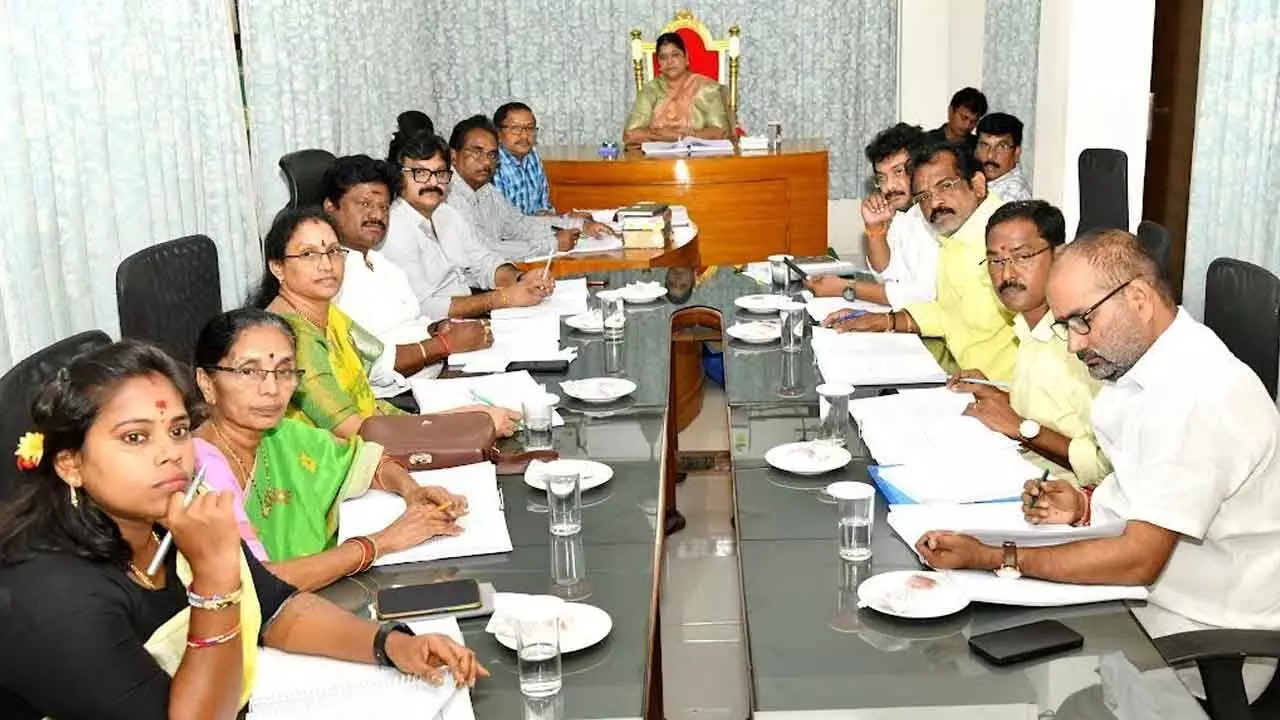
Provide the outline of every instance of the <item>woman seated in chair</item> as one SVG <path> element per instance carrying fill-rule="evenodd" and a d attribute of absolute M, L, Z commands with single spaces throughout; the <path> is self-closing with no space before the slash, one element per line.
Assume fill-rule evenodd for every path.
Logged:
<path fill-rule="evenodd" d="M 302 371 L 296 368 L 293 330 L 281 317 L 261 310 L 245 308 L 227 312 L 209 321 L 198 338 L 195 354 L 195 378 L 208 410 L 208 419 L 196 429 L 196 456 L 210 488 L 234 496 L 241 537 L 256 557 L 287 582 L 303 590 L 318 589 L 363 569 L 368 558 L 412 547 L 432 537 L 461 533 L 454 520 L 466 510 L 466 500 L 437 487 L 420 487 L 403 467 L 382 454 L 381 445 L 363 441 L 357 434 L 344 441 L 325 430 L 283 417 Z M 391 491 L 405 498 L 407 511 L 388 528 L 365 538 L 353 538 L 335 547 L 337 510 L 343 500 L 361 495 L 371 487 Z"/>
<path fill-rule="evenodd" d="M 684 40 L 677 33 L 664 33 L 656 40 L 656 53 L 660 73 L 641 88 L 626 122 L 623 139 L 626 144 L 634 145 L 649 141 L 671 141 L 690 136 L 706 139 L 724 139 L 730 136 L 730 125 L 719 83 L 689 70 Z"/>
<path fill-rule="evenodd" d="M 460 684 L 469 685 L 486 674 L 472 652 L 443 636 L 386 632 L 316 596 L 300 592 L 265 569 L 243 545 L 237 531 L 231 495 L 209 491 L 184 507 L 183 492 L 194 474 L 195 456 L 190 431 L 197 402 L 188 377 L 171 358 L 153 346 L 128 340 L 91 351 L 74 360 L 39 391 L 31 410 L 36 427 L 19 441 L 18 462 L 27 477 L 14 501 L 0 509 L 0 717 L 10 720 L 36 720 L 41 717 L 148 720 L 182 717 L 234 719 L 252 691 L 259 644 L 291 652 L 372 664 L 378 658 L 404 672 L 436 681 L 446 665 Z M 175 544 L 154 573 L 149 567 L 167 529 Z"/>
<path fill-rule="evenodd" d="M 342 285 L 347 249 L 340 245 L 330 217 L 318 208 L 286 211 L 278 217 L 264 240 L 266 271 L 250 305 L 280 314 L 296 332 L 296 367 L 304 372 L 291 399 L 288 417 L 319 427 L 343 438 L 356 434 L 364 420 L 375 415 L 402 415 L 406 412 L 375 396 L 369 379 L 394 372 L 396 348 L 385 346 L 348 317 L 332 301 Z M 456 409 L 488 412 L 500 436 L 514 435 L 518 413 L 476 404 Z"/>

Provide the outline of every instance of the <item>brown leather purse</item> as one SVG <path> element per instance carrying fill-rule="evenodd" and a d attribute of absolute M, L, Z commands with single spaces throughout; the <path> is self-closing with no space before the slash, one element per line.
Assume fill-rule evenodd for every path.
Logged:
<path fill-rule="evenodd" d="M 363 439 L 380 444 L 384 449 L 384 454 L 412 471 L 440 469 L 487 461 L 496 464 L 498 474 L 521 474 L 533 459 L 548 460 L 559 456 L 554 450 L 507 453 L 499 450 L 497 432 L 488 414 L 480 411 L 433 415 L 373 416 L 363 422 L 359 434 Z"/>

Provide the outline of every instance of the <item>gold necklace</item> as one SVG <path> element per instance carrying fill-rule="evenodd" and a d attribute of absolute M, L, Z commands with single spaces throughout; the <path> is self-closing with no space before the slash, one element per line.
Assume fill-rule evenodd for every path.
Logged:
<path fill-rule="evenodd" d="M 257 468 L 257 454 L 256 452 L 252 470 L 248 469 L 233 448 L 214 420 L 209 422 L 210 426 L 221 442 L 217 443 L 228 453 L 244 479 L 242 485 L 243 489 L 257 500 L 262 517 L 266 519 L 277 504 L 288 504 L 292 498 L 291 491 L 271 487 L 270 478 L 270 466 L 264 454 L 263 459 L 263 474 L 261 482 L 254 482 Z"/>
<path fill-rule="evenodd" d="M 243 462 L 239 455 L 232 446 L 228 439 L 219 428 L 217 422 L 211 420 L 209 423 L 214 433 L 218 438 L 218 444 L 225 450 L 239 470 L 242 481 L 242 488 L 247 490 L 252 483 L 252 475 Z M 254 469 L 256 469 L 256 452 L 255 457 Z"/>
<path fill-rule="evenodd" d="M 308 322 L 320 329 L 324 330 L 327 326 L 323 323 L 318 321 L 289 300 L 289 299 L 282 294 L 277 296 L 296 313 Z"/>
<path fill-rule="evenodd" d="M 128 571 L 129 575 L 139 582 L 145 588 L 149 590 L 159 590 L 160 586 L 157 585 L 152 578 L 136 566 L 131 560 L 128 564 Z M 151 539 L 157 547 L 160 543 L 159 539 L 154 530 L 151 531 Z"/>

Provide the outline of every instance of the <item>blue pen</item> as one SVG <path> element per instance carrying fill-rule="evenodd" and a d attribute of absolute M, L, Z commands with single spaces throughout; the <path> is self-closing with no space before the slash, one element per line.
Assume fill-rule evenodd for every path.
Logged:
<path fill-rule="evenodd" d="M 858 317 L 867 313 L 867 311 L 863 310 L 850 310 L 843 314 L 838 318 L 836 322 L 854 318 Z"/>

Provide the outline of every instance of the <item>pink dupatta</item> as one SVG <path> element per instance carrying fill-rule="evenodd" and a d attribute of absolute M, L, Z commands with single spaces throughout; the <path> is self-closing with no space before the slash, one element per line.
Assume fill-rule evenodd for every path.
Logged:
<path fill-rule="evenodd" d="M 267 563 L 270 559 L 245 511 L 245 493 L 223 454 L 213 445 L 200 438 L 195 438 L 196 466 L 204 468 L 204 484 L 211 492 L 227 492 L 232 494 L 235 499 L 234 510 L 240 536 L 257 560 Z"/>
<path fill-rule="evenodd" d="M 652 119 L 650 123 L 651 129 L 672 129 L 684 131 L 692 126 L 694 101 L 701 88 L 711 80 L 692 72 L 687 72 L 683 79 L 675 82 L 667 81 L 667 91 L 654 107 Z"/>

